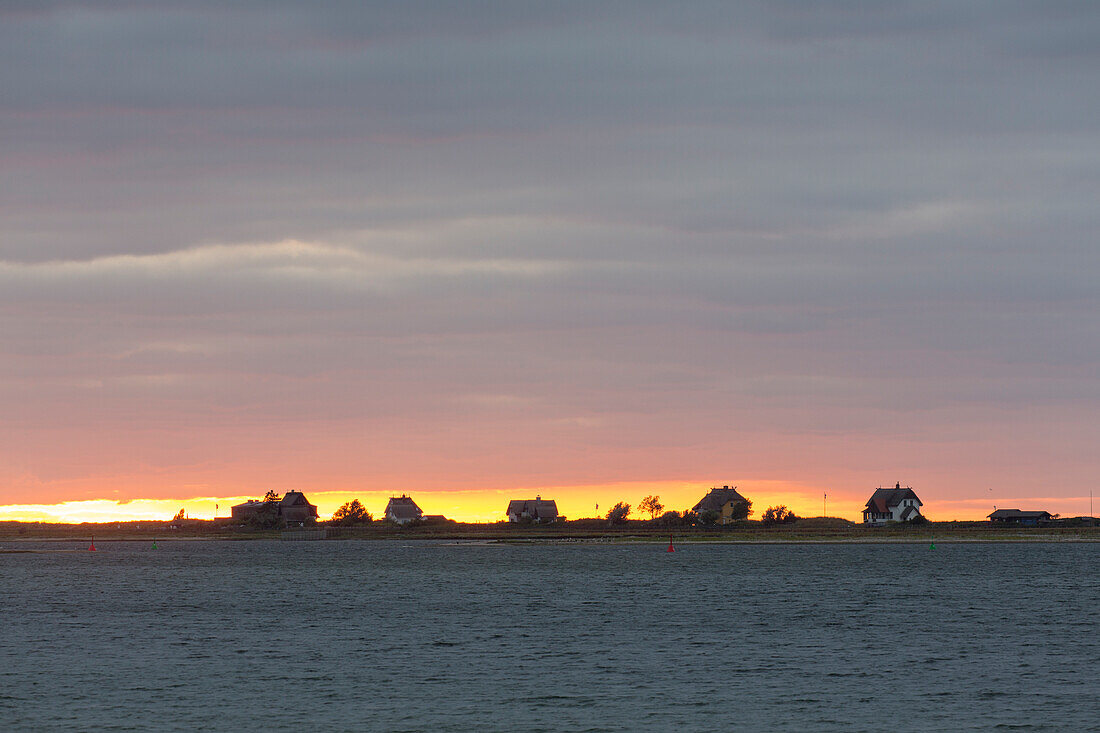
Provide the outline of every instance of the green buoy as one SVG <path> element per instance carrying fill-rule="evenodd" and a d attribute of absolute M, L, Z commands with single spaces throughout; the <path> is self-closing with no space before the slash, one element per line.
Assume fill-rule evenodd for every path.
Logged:
<path fill-rule="evenodd" d="M 157 544 L 155 539 L 153 540 L 152 549 L 158 549 Z"/>

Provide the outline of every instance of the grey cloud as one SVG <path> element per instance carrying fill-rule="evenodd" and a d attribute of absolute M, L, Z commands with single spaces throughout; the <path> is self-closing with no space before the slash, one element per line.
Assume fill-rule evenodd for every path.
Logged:
<path fill-rule="evenodd" d="M 773 41 L 761 29 L 774 19 L 765 8 L 744 11 L 740 22 L 715 23 L 716 6 L 703 6 L 699 28 L 729 28 L 719 43 L 663 30 L 639 12 L 622 28 L 559 9 L 557 22 L 513 22 L 502 37 L 472 39 L 459 30 L 440 33 L 437 12 L 402 11 L 401 22 L 423 30 L 358 46 L 298 52 L 288 40 L 312 33 L 311 24 L 369 28 L 375 9 L 343 23 L 311 21 L 290 5 L 275 13 L 215 13 L 199 3 L 168 23 L 162 13 L 97 13 L 87 9 L 39 18 L 38 37 L 14 23 L 7 53 L 7 138 L 17 154 L 8 181 L 18 203 L 6 232 L 7 257 L 104 252 L 118 239 L 160 251 L 212 240 L 307 237 L 336 228 L 364 228 L 386 220 L 460 215 L 473 206 L 482 214 L 552 212 L 560 216 L 632 219 L 663 227 L 753 229 L 873 208 L 899 208 L 957 179 L 958 149 L 987 148 L 987 160 L 1009 157 L 1021 141 L 982 142 L 1004 131 L 1088 124 L 1091 95 L 1049 72 L 1043 83 L 1026 83 L 969 37 L 953 37 L 932 56 L 920 45 L 882 46 L 875 31 L 856 31 L 851 51 Z M 50 210 L 56 229 L 43 232 L 23 223 L 26 209 Z M 867 14 L 859 7 L 831 22 L 858 24 L 863 16 L 906 17 L 912 9 Z M 1014 18 L 1002 11 L 990 34 Z M 459 212 L 451 201 L 459 185 L 464 195 Z M 692 181 L 689 196 L 676 182 Z M 72 59 L 56 57 L 72 45 Z M 168 216 L 177 226 L 157 227 Z"/>
<path fill-rule="evenodd" d="M 886 417 L 908 423 L 891 434 L 926 435 L 998 421 L 1003 402 L 1040 410 L 1097 405 L 1096 183 L 1100 180 L 1098 14 L 1093 3 L 729 3 L 341 4 L 177 2 L 169 3 L 5 3 L 0 33 L 0 385 L 10 425 L 106 424 L 126 434 L 146 426 L 338 423 L 391 436 L 394 450 L 416 419 L 440 432 L 414 439 L 458 459 L 455 437 L 471 419 L 487 419 L 513 447 L 550 429 L 556 448 L 575 456 L 568 426 L 583 427 L 585 446 L 674 443 L 718 452 L 755 426 L 781 434 L 873 433 Z M 202 452 L 188 443 L 180 461 Z"/>

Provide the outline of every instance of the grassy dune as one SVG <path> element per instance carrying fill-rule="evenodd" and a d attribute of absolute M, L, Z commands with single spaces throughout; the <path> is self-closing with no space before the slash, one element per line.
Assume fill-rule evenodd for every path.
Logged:
<path fill-rule="evenodd" d="M 476 524 L 448 522 L 399 527 L 382 521 L 353 527 L 328 527 L 329 539 L 480 540 L 515 542 L 570 541 L 667 542 L 671 534 L 676 542 L 883 542 L 1062 541 L 1100 541 L 1100 527 L 1060 525 L 1034 528 L 994 526 L 986 522 L 932 522 L 919 526 L 896 526 L 869 528 L 836 517 L 805 518 L 790 524 L 768 527 L 752 519 L 725 526 L 664 526 L 636 519 L 616 526 L 599 519 L 582 519 L 546 525 Z M 243 540 L 281 537 L 278 530 L 256 531 L 234 525 L 231 520 L 185 520 L 181 522 L 127 522 L 68 524 L 0 522 L 0 541 L 34 540 L 107 541 L 117 540 L 230 539 Z"/>

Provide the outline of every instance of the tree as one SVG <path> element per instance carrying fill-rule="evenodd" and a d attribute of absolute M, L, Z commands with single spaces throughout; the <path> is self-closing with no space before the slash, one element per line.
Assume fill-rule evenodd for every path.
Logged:
<path fill-rule="evenodd" d="M 279 494 L 273 490 L 268 490 L 265 495 L 263 501 L 266 503 L 277 503 L 282 500 Z"/>
<path fill-rule="evenodd" d="M 651 520 L 654 519 L 663 511 L 664 507 L 660 502 L 658 496 L 651 495 L 644 498 L 639 505 L 639 510 L 650 514 Z"/>
<path fill-rule="evenodd" d="M 753 513 L 752 506 L 752 501 L 747 499 L 743 502 L 740 502 L 734 505 L 732 511 L 732 520 L 743 520 L 748 518 Z"/>
<path fill-rule="evenodd" d="M 631 506 L 627 503 L 623 502 L 619 502 L 607 512 L 607 520 L 612 524 L 621 524 L 625 522 L 631 510 Z"/>
<path fill-rule="evenodd" d="M 186 519 L 186 513 L 185 508 L 181 508 L 174 517 L 172 521 L 178 521 Z"/>
<path fill-rule="evenodd" d="M 703 525 L 714 525 L 718 520 L 720 515 L 717 511 L 711 510 L 705 510 L 698 514 L 698 522 Z"/>
<path fill-rule="evenodd" d="M 373 520 L 372 516 L 365 508 L 357 498 L 349 502 L 344 504 L 335 511 L 332 518 L 334 523 L 344 526 L 369 523 Z"/>
<path fill-rule="evenodd" d="M 762 516 L 762 521 L 765 526 L 790 523 L 797 521 L 798 517 L 784 505 L 768 507 Z"/>
<path fill-rule="evenodd" d="M 265 496 L 265 501 L 261 507 L 255 511 L 249 516 L 247 521 L 248 525 L 255 529 L 273 529 L 279 527 L 282 522 L 277 501 L 268 501 Z"/>

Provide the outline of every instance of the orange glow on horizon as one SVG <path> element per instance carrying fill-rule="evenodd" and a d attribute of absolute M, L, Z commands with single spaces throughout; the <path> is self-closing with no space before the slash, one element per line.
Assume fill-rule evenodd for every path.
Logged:
<path fill-rule="evenodd" d="M 312 491 L 304 488 L 307 498 L 316 505 L 321 519 L 328 519 L 341 504 L 358 498 L 377 520 L 382 517 L 388 497 L 405 493 L 413 497 L 425 514 L 440 514 L 460 522 L 494 522 L 504 520 L 508 500 L 541 497 L 556 500 L 560 512 L 570 519 L 603 516 L 616 502 L 625 501 L 633 507 L 631 518 L 649 518 L 639 513 L 637 507 L 644 496 L 657 494 L 666 511 L 690 509 L 715 484 L 696 481 L 661 481 L 657 482 L 629 482 L 594 485 L 527 487 L 503 490 Z M 182 507 L 189 518 L 206 519 L 219 518 L 229 517 L 231 506 L 259 496 L 235 496 L 129 500 L 95 499 L 46 504 L 16 504 L 0 506 L 0 520 L 35 521 L 54 523 L 157 521 L 170 520 Z M 818 487 L 786 481 L 731 481 L 753 504 L 753 518 L 758 518 L 768 506 L 783 504 L 801 517 L 822 516 L 824 491 Z M 934 501 L 925 500 L 924 513 L 934 520 L 981 520 L 992 510 L 987 500 Z M 827 515 L 859 522 L 869 492 L 860 493 L 828 491 Z M 1066 498 L 1037 497 L 1016 502 L 1022 505 L 1053 506 L 1055 501 L 1064 503 Z"/>

